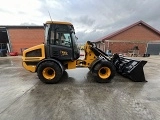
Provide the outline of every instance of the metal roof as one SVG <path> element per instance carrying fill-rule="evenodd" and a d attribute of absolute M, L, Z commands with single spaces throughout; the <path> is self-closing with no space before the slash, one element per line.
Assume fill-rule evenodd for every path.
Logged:
<path fill-rule="evenodd" d="M 40 26 L 36 25 L 38 26 L 34 25 L 35 26 L 29 25 L 0 25 L 0 29 L 4 29 L 15 28 L 22 28 L 20 29 L 25 28 L 39 28 L 37 29 L 41 28 L 44 28 L 44 26 Z"/>
<path fill-rule="evenodd" d="M 59 21 L 47 21 L 46 24 L 66 24 L 73 25 L 69 22 Z"/>

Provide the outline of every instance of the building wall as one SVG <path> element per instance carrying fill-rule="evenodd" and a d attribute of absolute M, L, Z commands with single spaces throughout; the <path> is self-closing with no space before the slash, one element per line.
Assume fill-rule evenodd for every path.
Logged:
<path fill-rule="evenodd" d="M 119 34 L 111 38 L 110 37 L 109 44 L 109 49 L 108 46 L 108 42 L 105 41 L 106 47 L 106 49 L 108 49 L 112 50 L 113 53 L 128 53 L 128 49 L 129 50 L 133 49 L 134 46 L 138 46 L 139 50 L 139 52 L 141 55 L 145 53 L 146 53 L 147 45 L 147 43 L 151 41 L 155 41 L 159 40 L 160 42 L 160 35 L 159 35 L 152 30 L 151 30 L 145 26 L 143 25 L 138 25 L 134 27 Z"/>
<path fill-rule="evenodd" d="M 109 48 L 107 47 L 105 48 L 111 50 L 113 54 L 114 53 L 128 53 L 128 51 L 132 49 L 136 46 L 138 46 L 139 50 L 139 54 L 141 54 L 141 55 L 145 53 L 146 53 L 146 49 L 147 45 L 146 43 L 139 43 L 125 42 L 110 42 L 109 44 Z M 108 44 L 109 43 L 106 43 L 106 47 Z"/>
<path fill-rule="evenodd" d="M 96 42 L 96 47 L 103 51 L 105 51 L 105 44 L 104 44 L 100 42 L 98 42 L 97 44 Z"/>
<path fill-rule="evenodd" d="M 40 28 L 11 28 L 13 29 L 8 29 L 9 37 L 11 44 L 11 51 L 14 52 L 19 52 L 17 53 L 21 54 L 21 49 L 29 48 L 30 47 L 43 43 L 44 39 L 44 29 Z"/>

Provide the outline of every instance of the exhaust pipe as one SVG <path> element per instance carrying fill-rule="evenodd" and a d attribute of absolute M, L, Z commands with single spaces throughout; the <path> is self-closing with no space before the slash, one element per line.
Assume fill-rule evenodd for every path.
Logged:
<path fill-rule="evenodd" d="M 119 55 L 118 54 L 114 54 L 113 59 L 112 57 L 112 61 L 115 67 L 116 67 L 116 71 L 123 76 L 128 78 L 135 82 L 148 82 L 145 79 L 145 77 L 143 69 L 144 65 L 148 62 L 143 60 L 142 61 L 130 59 L 124 58 L 123 57 L 119 57 Z"/>

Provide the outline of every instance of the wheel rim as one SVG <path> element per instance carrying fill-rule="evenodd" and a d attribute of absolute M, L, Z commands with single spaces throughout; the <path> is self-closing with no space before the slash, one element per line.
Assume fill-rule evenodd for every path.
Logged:
<path fill-rule="evenodd" d="M 55 76 L 55 70 L 54 69 L 50 67 L 46 67 L 42 72 L 43 75 L 45 79 L 50 80 L 54 78 Z"/>
<path fill-rule="evenodd" d="M 111 74 L 111 72 L 110 68 L 106 67 L 102 67 L 98 72 L 99 77 L 103 79 L 104 79 L 108 78 Z"/>

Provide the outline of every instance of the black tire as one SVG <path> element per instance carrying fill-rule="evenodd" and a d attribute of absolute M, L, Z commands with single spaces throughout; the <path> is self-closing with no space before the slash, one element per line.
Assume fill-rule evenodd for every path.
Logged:
<path fill-rule="evenodd" d="M 40 80 L 45 83 L 49 84 L 53 84 L 58 83 L 62 75 L 62 71 L 59 65 L 54 62 L 50 61 L 46 61 L 46 62 L 41 63 L 38 68 L 37 70 L 37 74 Z"/>
<path fill-rule="evenodd" d="M 115 68 L 111 62 L 107 61 L 102 61 L 96 65 L 95 66 L 93 69 L 94 69 L 93 74 L 96 81 L 96 82 L 103 83 L 107 83 L 111 82 L 111 81 L 115 75 L 116 71 Z"/>

